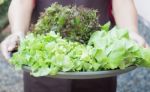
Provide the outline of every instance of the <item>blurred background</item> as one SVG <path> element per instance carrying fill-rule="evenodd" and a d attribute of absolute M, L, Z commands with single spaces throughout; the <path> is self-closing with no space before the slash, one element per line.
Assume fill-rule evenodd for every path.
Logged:
<path fill-rule="evenodd" d="M 117 92 L 150 92 L 150 69 L 140 68 L 138 68 L 128 73 L 118 76 L 118 80 L 117 81 L 118 83 L 117 88 Z M 23 92 L 23 90 L 22 71 L 18 72 L 17 72 L 7 63 L 6 62 L 4 58 L 2 56 L 0 51 L 0 92 Z M 135 4 L 137 9 L 138 14 L 138 18 L 139 26 L 138 24 L 140 34 L 142 35 L 149 44 L 150 45 L 150 8 L 149 3 L 150 5 L 150 0 L 135 0 Z M 0 0 L 0 41 L 1 41 L 10 33 L 8 29 L 9 29 L 9 25 L 7 15 L 8 7 L 10 3 L 11 0 Z"/>

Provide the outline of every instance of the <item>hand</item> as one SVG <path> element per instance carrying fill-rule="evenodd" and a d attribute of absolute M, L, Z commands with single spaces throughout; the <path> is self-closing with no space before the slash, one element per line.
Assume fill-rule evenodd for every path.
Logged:
<path fill-rule="evenodd" d="M 4 57 L 8 60 L 11 58 L 11 55 L 13 51 L 17 50 L 18 46 L 20 42 L 20 40 L 24 38 L 24 35 L 21 33 L 16 33 L 18 34 L 14 33 L 5 38 L 3 42 L 1 44 L 1 50 Z"/>
<path fill-rule="evenodd" d="M 130 30 L 129 34 L 131 38 L 132 39 L 136 42 L 141 46 L 145 47 L 146 48 L 150 47 L 149 46 L 143 38 L 143 37 L 138 34 L 137 32 L 131 31 Z"/>

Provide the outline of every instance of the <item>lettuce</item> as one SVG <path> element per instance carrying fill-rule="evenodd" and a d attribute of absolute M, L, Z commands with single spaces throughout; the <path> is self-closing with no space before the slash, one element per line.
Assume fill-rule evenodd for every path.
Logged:
<path fill-rule="evenodd" d="M 18 50 L 18 52 L 14 53 L 12 58 L 11 59 L 11 63 L 18 69 L 22 69 L 22 67 L 26 66 L 30 68 L 31 72 L 31 74 L 38 77 L 39 76 L 55 75 L 59 72 L 73 72 L 94 71 L 110 70 L 115 69 L 123 69 L 132 65 L 147 67 L 150 67 L 150 49 L 146 49 L 138 45 L 133 41 L 130 38 L 127 30 L 121 29 L 120 29 L 116 27 L 109 31 L 104 31 L 106 30 L 98 31 L 94 32 L 91 36 L 89 40 L 87 45 L 79 43 L 80 42 L 74 42 L 63 38 L 58 34 L 52 31 L 51 32 L 46 34 L 47 35 L 35 35 L 32 33 L 26 36 L 26 38 L 22 41 Z M 103 29 L 107 29 L 106 25 Z"/>

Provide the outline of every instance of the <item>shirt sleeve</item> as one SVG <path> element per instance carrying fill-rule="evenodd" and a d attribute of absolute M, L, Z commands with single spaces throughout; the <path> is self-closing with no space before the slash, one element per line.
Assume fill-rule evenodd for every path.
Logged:
<path fill-rule="evenodd" d="M 36 4 L 36 0 L 32 0 L 33 2 L 33 8 L 35 8 Z"/>
<path fill-rule="evenodd" d="M 108 8 L 108 13 L 110 20 L 112 24 L 115 24 L 115 20 L 113 15 L 112 12 L 112 0 L 110 0 Z"/>

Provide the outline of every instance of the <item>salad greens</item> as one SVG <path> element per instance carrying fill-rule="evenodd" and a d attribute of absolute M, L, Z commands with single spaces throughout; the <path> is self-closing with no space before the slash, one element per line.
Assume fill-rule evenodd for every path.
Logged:
<path fill-rule="evenodd" d="M 69 40 L 65 39 L 64 39 L 58 34 L 52 31 L 51 32 L 46 34 L 47 35 L 37 35 L 31 34 L 27 35 L 25 39 L 22 41 L 18 50 L 13 56 L 11 60 L 11 62 L 16 68 L 20 69 L 25 66 L 26 66 L 30 67 L 32 75 L 37 76 L 55 75 L 59 72 L 73 72 L 94 71 L 108 70 L 115 69 L 123 69 L 129 66 L 134 65 L 148 67 L 150 67 L 150 49 L 146 49 L 139 46 L 133 41 L 129 38 L 129 35 L 127 30 L 120 29 L 115 27 L 110 31 L 97 31 L 92 34 L 90 39 L 87 45 L 82 44 L 78 42 L 73 42 Z"/>
<path fill-rule="evenodd" d="M 73 41 L 77 41 L 81 43 L 87 43 L 89 39 L 91 34 L 95 31 L 100 29 L 100 25 L 98 20 L 98 16 L 96 16 L 97 11 L 95 10 L 85 8 L 81 7 L 71 6 L 64 6 L 57 4 L 59 3 L 55 3 L 50 6 L 52 7 L 48 7 L 45 11 L 41 16 L 36 24 L 34 28 L 34 33 L 37 34 L 44 34 L 49 32 L 50 31 L 55 31 L 55 32 L 60 34 L 61 36 L 65 38 Z"/>
<path fill-rule="evenodd" d="M 16 67 L 21 69 L 23 65 L 24 66 L 28 66 L 31 68 L 32 72 L 33 75 L 38 76 L 42 76 L 50 74 L 54 75 L 55 74 L 59 71 L 64 71 L 62 72 L 71 71 L 90 71 L 95 69 L 96 71 L 95 65 L 98 63 L 92 59 L 95 59 L 91 57 L 90 54 L 93 48 L 91 47 L 93 46 L 86 46 L 77 42 L 72 42 L 61 38 L 60 35 L 53 33 L 55 32 L 51 32 L 45 35 L 40 35 L 36 36 L 32 34 L 28 35 L 24 41 L 22 42 L 21 43 L 20 47 L 17 53 L 14 54 L 11 60 L 12 62 Z M 90 65 L 93 64 L 94 64 L 94 66 Z M 89 66 L 91 67 L 88 67 Z"/>
<path fill-rule="evenodd" d="M 26 66 L 30 68 L 32 75 L 36 76 L 40 76 L 55 75 L 59 72 L 70 72 L 97 71 L 117 69 L 123 69 L 130 66 L 134 65 L 139 66 L 150 67 L 150 49 L 148 49 L 141 47 L 131 40 L 128 33 L 128 30 L 122 29 L 115 27 L 109 31 L 110 22 L 102 26 L 98 22 L 98 18 L 96 15 L 96 11 L 79 7 L 73 6 L 75 7 L 67 6 L 63 7 L 55 2 L 51 7 L 47 8 L 44 14 L 40 18 L 35 26 L 33 33 L 28 34 L 24 40 L 22 40 L 18 49 L 18 52 L 14 53 L 10 61 L 17 69 L 21 69 Z"/>

